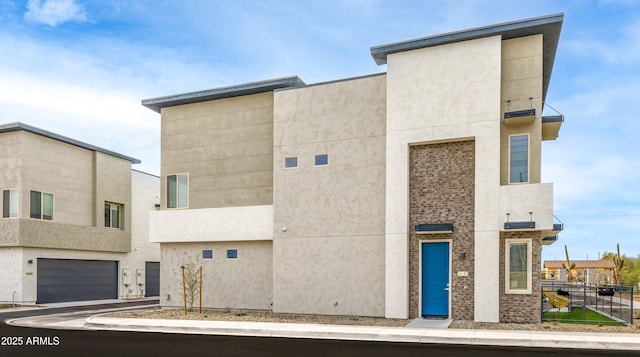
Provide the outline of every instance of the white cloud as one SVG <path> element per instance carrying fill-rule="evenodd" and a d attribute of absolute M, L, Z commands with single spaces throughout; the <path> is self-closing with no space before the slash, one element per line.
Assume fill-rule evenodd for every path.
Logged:
<path fill-rule="evenodd" d="M 87 21 L 87 17 L 83 8 L 75 3 L 74 0 L 29 0 L 27 7 L 28 10 L 24 16 L 27 20 L 48 25 L 54 27 L 62 23 L 73 21 L 77 21 L 82 22 Z"/>
<path fill-rule="evenodd" d="M 609 64 L 620 65 L 626 65 L 637 64 L 640 60 L 640 19 L 620 28 L 616 36 L 615 40 L 610 40 L 590 38 L 571 40 L 564 44 L 565 48 L 580 56 L 587 57 L 594 57 Z"/>

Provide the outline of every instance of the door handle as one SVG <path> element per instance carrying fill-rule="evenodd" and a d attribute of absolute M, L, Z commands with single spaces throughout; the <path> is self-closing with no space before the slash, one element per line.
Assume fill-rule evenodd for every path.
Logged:
<path fill-rule="evenodd" d="M 449 291 L 449 288 L 448 287 L 443 289 L 446 291 Z"/>

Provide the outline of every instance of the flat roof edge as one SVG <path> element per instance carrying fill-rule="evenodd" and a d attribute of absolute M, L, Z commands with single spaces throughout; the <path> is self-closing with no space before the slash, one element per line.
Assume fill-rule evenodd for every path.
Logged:
<path fill-rule="evenodd" d="M 273 90 L 276 92 L 306 88 L 317 86 L 332 84 L 350 81 L 363 79 L 380 76 L 387 75 L 386 70 L 385 72 L 381 72 L 363 75 L 332 80 L 327 81 L 308 84 L 302 86 L 292 87 L 280 88 Z"/>
<path fill-rule="evenodd" d="M 122 159 L 129 161 L 133 164 L 137 164 L 141 163 L 141 160 L 131 157 L 106 149 L 58 134 L 19 122 L 14 122 L 12 123 L 0 124 L 0 133 L 19 131 L 25 131 L 59 141 L 75 146 L 89 150 L 103 153 Z"/>
<path fill-rule="evenodd" d="M 394 53 L 429 47 L 468 40 L 475 39 L 497 35 L 502 35 L 506 39 L 526 36 L 538 33 L 541 26 L 556 24 L 562 24 L 564 17 L 563 13 L 549 15 L 521 20 L 474 28 L 431 36 L 376 46 L 370 48 L 371 56 L 378 65 L 386 64 L 388 55 Z M 526 31 L 528 29 L 535 30 L 530 33 Z"/>
<path fill-rule="evenodd" d="M 144 106 L 159 113 L 160 113 L 162 108 L 174 106 L 227 98 L 239 96 L 255 94 L 272 91 L 276 89 L 307 85 L 296 75 L 294 76 L 284 77 L 229 86 L 213 88 L 205 90 L 178 94 L 147 99 L 143 99 L 140 103 Z"/>

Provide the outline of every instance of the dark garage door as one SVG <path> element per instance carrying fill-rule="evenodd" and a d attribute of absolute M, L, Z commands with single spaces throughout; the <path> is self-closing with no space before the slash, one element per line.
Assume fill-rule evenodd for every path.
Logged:
<path fill-rule="evenodd" d="M 160 280 L 160 262 L 145 262 L 145 283 L 146 287 L 145 292 L 145 296 L 149 297 L 152 296 L 159 296 Z"/>
<path fill-rule="evenodd" d="M 117 299 L 118 285 L 118 261 L 84 260 L 50 259 L 39 258 L 37 262 L 37 303 L 45 303 L 75 301 L 109 299 Z"/>

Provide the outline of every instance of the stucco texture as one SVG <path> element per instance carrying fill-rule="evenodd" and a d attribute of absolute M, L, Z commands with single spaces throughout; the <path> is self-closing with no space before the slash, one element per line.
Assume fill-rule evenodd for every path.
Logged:
<path fill-rule="evenodd" d="M 254 309 L 271 310 L 272 296 L 272 241 L 255 241 L 251 242 L 170 243 L 164 243 L 161 247 L 161 279 L 160 294 L 162 306 L 183 307 L 182 265 L 194 263 L 197 270 L 201 266 L 203 270 L 202 306 L 210 308 Z M 226 259 L 226 249 L 238 249 L 238 259 Z M 213 259 L 202 259 L 202 253 L 205 249 L 213 251 Z"/>
<path fill-rule="evenodd" d="M 163 108 L 161 122 L 161 207 L 166 210 L 166 174 L 189 173 L 189 208 L 195 209 L 221 207 L 264 205 L 272 204 L 273 186 L 273 92 L 258 94 Z"/>
<path fill-rule="evenodd" d="M 386 80 L 385 75 L 376 75 L 275 92 L 274 101 L 274 272 L 274 311 L 287 312 L 384 316 L 384 227 Z M 284 157 L 298 156 L 298 168 L 283 168 Z M 329 165 L 314 166 L 315 154 L 328 154 Z"/>
<path fill-rule="evenodd" d="M 409 146 L 414 145 L 469 140 L 475 141 L 474 221 L 474 277 L 474 302 L 481 305 L 474 308 L 475 319 L 481 321 L 498 321 L 498 263 L 497 248 L 499 241 L 498 213 L 499 209 L 500 139 L 501 37 L 495 36 L 409 51 L 395 53 L 388 56 L 387 75 L 386 193 L 386 255 L 385 276 L 386 296 L 385 316 L 404 319 L 409 316 L 409 224 Z"/>

